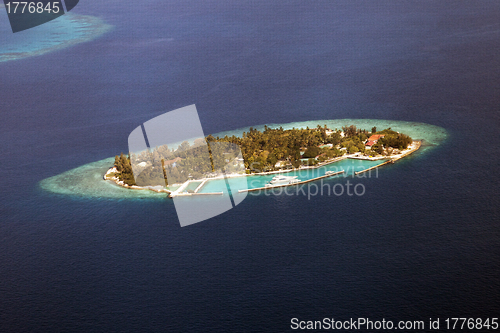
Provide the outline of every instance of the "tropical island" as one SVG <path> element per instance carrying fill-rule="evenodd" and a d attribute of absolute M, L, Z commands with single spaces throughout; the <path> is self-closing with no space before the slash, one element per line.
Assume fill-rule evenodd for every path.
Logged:
<path fill-rule="evenodd" d="M 247 174 L 245 169 L 237 176 L 226 180 L 243 185 L 237 189 L 264 187 L 275 175 L 298 175 L 300 179 L 308 179 L 326 174 L 327 171 L 336 171 L 346 170 L 343 174 L 324 179 L 333 186 L 341 181 L 340 177 L 344 178 L 349 177 L 363 178 L 378 177 L 382 164 L 391 165 L 391 161 L 397 160 L 399 156 L 406 156 L 416 149 L 411 146 L 420 145 L 418 157 L 430 154 L 440 147 L 448 138 L 448 133 L 445 128 L 425 123 L 394 120 L 372 119 L 325 119 L 321 120 L 268 124 L 268 127 L 276 129 L 282 128 L 286 130 L 305 128 L 316 129 L 318 124 L 327 124 L 327 128 L 334 129 L 340 129 L 344 126 L 354 124 L 357 128 L 368 129 L 367 134 L 372 135 L 371 129 L 376 126 L 379 130 L 390 128 L 394 131 L 406 134 L 412 138 L 414 142 L 398 155 L 395 149 L 390 156 L 380 155 L 369 155 L 359 152 L 351 154 L 345 149 L 338 149 L 344 151 L 344 155 L 333 159 L 334 163 L 328 162 L 319 162 L 313 166 L 303 166 L 296 169 L 287 169 L 283 166 L 281 171 L 270 171 L 264 174 L 255 173 Z M 179 190 L 170 184 L 167 188 L 165 184 L 157 190 L 151 190 L 146 186 L 129 186 L 122 182 L 118 187 L 116 183 L 120 182 L 117 177 L 105 177 L 111 180 L 103 181 L 103 174 L 116 172 L 114 165 L 117 157 L 113 156 L 80 165 L 74 168 L 41 180 L 39 185 L 42 190 L 55 195 L 72 196 L 99 199 L 134 199 L 164 200 L 165 192 Z M 197 193 L 204 193 L 220 191 L 223 187 L 224 179 L 208 181 Z M 234 136 L 241 137 L 243 132 L 249 132 L 249 127 L 218 132 L 212 136 L 221 138 Z M 265 129 L 265 125 L 255 125 L 253 129 L 257 129 L 262 133 Z M 355 174 L 373 167 L 377 167 L 356 176 Z M 299 186 L 290 187 L 290 191 L 297 191 Z M 188 191 L 197 184 L 187 187 Z M 404 158 L 405 163 L 410 161 Z"/>
<path fill-rule="evenodd" d="M 137 153 L 122 154 L 115 156 L 114 164 L 104 175 L 104 180 L 111 180 L 124 187 L 136 189 L 148 189 L 160 192 L 172 192 L 172 190 L 190 182 L 203 183 L 209 180 L 230 176 L 235 177 L 281 173 L 297 170 L 316 168 L 348 158 L 368 160 L 387 160 L 384 164 L 393 162 L 416 151 L 420 146 L 420 141 L 414 141 L 411 137 L 388 128 L 380 131 L 374 126 L 369 130 L 358 128 L 354 125 L 344 126 L 340 129 L 330 129 L 326 126 L 318 125 L 314 128 L 295 128 L 289 129 L 264 127 L 262 131 L 250 127 L 249 132 L 243 132 L 241 137 L 235 135 L 222 137 L 209 135 L 195 140 L 191 143 L 184 141 L 174 149 L 165 145 Z M 195 193 L 194 187 L 186 192 Z"/>

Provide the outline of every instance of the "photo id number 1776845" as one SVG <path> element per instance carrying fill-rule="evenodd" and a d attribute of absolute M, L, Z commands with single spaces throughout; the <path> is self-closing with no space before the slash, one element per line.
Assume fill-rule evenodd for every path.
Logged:
<path fill-rule="evenodd" d="M 34 14 L 51 13 L 55 14 L 59 13 L 61 4 L 60 1 L 55 1 L 53 2 L 49 2 L 45 4 L 41 2 L 7 2 L 5 5 L 8 14 L 15 14 L 20 13 L 22 14 L 27 13 Z"/>

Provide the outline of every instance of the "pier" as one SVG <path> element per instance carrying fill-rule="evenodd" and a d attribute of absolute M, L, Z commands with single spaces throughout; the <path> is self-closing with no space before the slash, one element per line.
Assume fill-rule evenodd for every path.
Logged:
<path fill-rule="evenodd" d="M 392 163 L 393 163 L 393 160 L 390 160 L 385 162 L 374 166 L 364 170 L 358 172 L 354 172 L 354 175 L 356 175 L 371 171 L 372 170 L 380 167 L 387 164 Z"/>
<path fill-rule="evenodd" d="M 203 179 L 203 180 L 199 186 L 198 184 L 198 186 L 194 191 L 194 193 L 198 193 L 198 192 L 205 184 L 208 180 L 209 179 Z"/>

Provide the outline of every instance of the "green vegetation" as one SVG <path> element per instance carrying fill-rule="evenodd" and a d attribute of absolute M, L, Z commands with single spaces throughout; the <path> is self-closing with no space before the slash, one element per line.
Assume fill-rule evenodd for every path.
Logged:
<path fill-rule="evenodd" d="M 404 134 L 393 131 L 389 128 L 376 134 L 382 134 L 386 135 L 377 142 L 387 148 L 389 147 L 401 150 L 407 149 L 408 145 L 412 144 L 412 138 Z"/>
<path fill-rule="evenodd" d="M 150 186 L 175 184 L 182 183 L 189 179 L 198 179 L 217 175 L 223 172 L 244 172 L 248 173 L 270 171 L 286 168 L 297 168 L 301 165 L 312 165 L 341 156 L 346 152 L 351 154 L 359 152 L 367 156 L 384 155 L 389 155 L 396 149 L 406 149 L 412 140 L 409 136 L 395 132 L 389 128 L 378 132 L 374 126 L 370 132 L 363 129 L 358 129 L 353 125 L 344 127 L 340 130 L 332 130 L 319 125 L 315 128 L 285 130 L 281 127 L 274 129 L 265 126 L 263 131 L 252 128 L 247 132 L 243 132 L 241 137 L 234 136 L 216 137 L 210 135 L 204 139 L 198 139 L 192 144 L 186 141 L 181 144 L 177 149 L 171 149 L 165 145 L 154 148 L 152 152 L 144 151 L 139 154 L 131 154 L 127 157 L 122 154 L 115 157 L 116 177 L 129 185 Z M 365 145 L 368 138 L 374 134 L 385 135 L 369 149 Z M 139 173 L 135 180 L 132 171 L 131 161 L 134 166 L 134 170 Z"/>
<path fill-rule="evenodd" d="M 343 127 L 344 137 L 340 141 L 340 148 L 346 148 L 346 151 L 351 154 L 359 152 L 365 153 L 365 142 L 370 134 L 366 130 L 362 130 L 358 129 L 353 125 L 352 125 L 348 127 Z"/>
<path fill-rule="evenodd" d="M 302 158 L 314 158 L 319 155 L 321 154 L 322 150 L 321 148 L 314 146 L 310 147 L 308 147 L 302 156 Z"/>
<path fill-rule="evenodd" d="M 121 152 L 120 156 L 116 156 L 114 166 L 116 167 L 117 171 L 116 176 L 126 184 L 131 185 L 136 185 L 132 171 L 132 168 L 130 163 L 130 159 L 127 157 L 122 153 Z"/>

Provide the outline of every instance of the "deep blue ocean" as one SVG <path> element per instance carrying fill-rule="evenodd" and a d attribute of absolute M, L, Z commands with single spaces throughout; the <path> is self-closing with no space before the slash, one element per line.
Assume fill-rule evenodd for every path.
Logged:
<path fill-rule="evenodd" d="M 230 1 L 194 0 L 172 1 L 83 1 L 71 12 L 99 17 L 114 28 L 95 40 L 39 56 L 0 63 L 0 161 L 2 170 L 0 197 L 0 332 L 291 332 L 291 319 L 308 320 L 366 318 L 373 320 L 442 320 L 451 317 L 480 318 L 500 317 L 500 149 L 500 1 Z M 40 189 L 39 182 L 68 170 L 127 151 L 127 137 L 134 128 L 159 114 L 195 103 L 206 134 L 256 125 L 326 119 L 365 118 L 422 122 L 446 128 L 448 140 L 426 153 L 418 153 L 380 171 L 379 178 L 364 179 L 365 196 L 248 196 L 238 207 L 209 220 L 181 229 L 171 200 L 103 199 L 58 195 Z M 7 17 L 1 8 L 2 25 Z"/>

